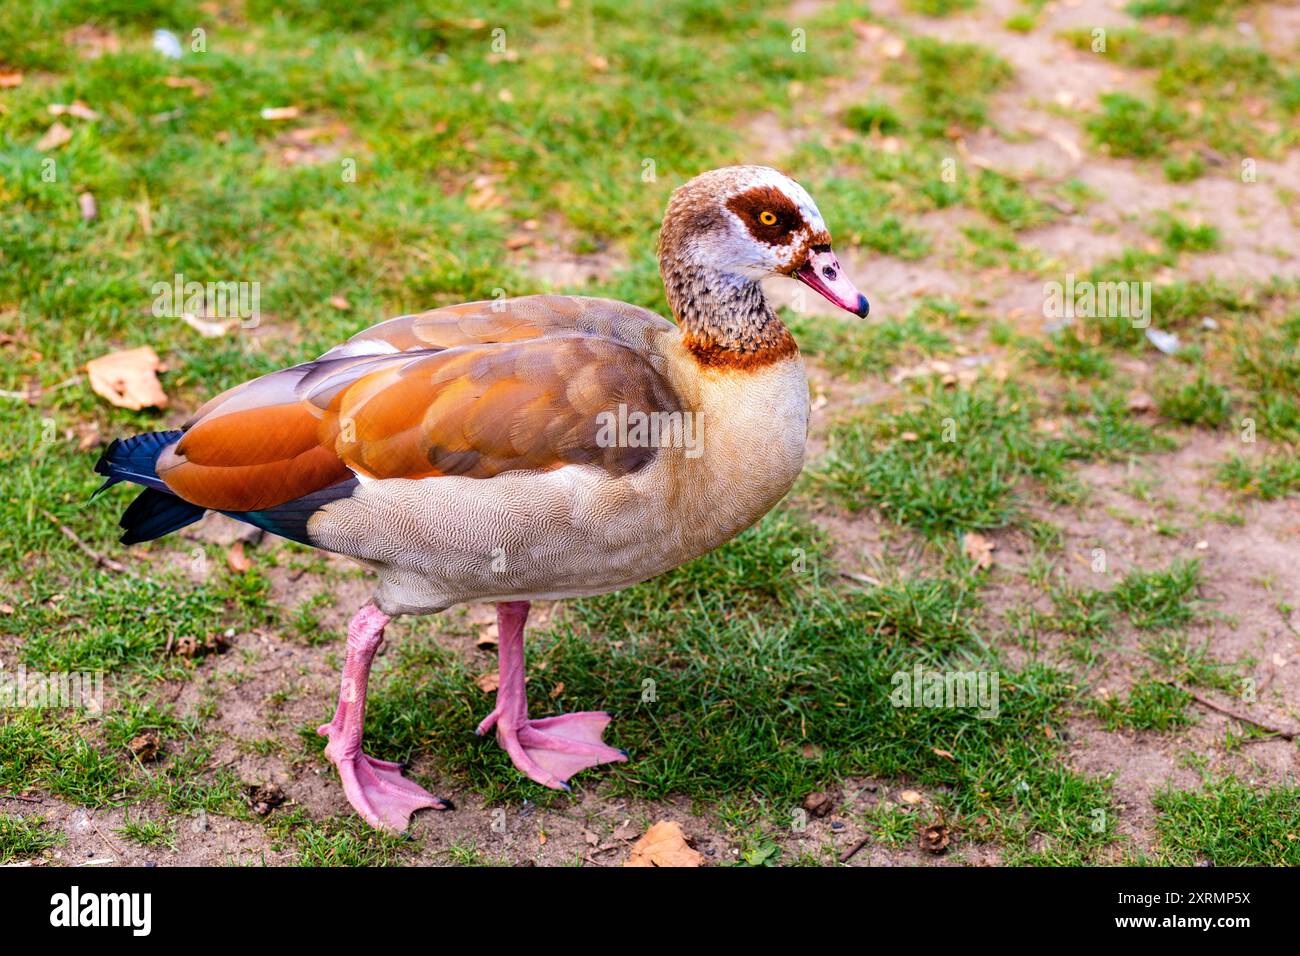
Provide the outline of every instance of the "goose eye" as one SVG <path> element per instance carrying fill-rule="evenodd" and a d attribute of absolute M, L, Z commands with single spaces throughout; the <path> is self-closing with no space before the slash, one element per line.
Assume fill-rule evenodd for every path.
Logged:
<path fill-rule="evenodd" d="M 763 210 L 759 216 L 759 220 L 762 224 L 770 226 L 776 223 L 777 217 L 771 210 Z"/>

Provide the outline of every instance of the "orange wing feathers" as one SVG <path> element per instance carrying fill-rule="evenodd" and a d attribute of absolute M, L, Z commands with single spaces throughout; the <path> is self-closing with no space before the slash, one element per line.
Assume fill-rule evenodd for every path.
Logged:
<path fill-rule="evenodd" d="M 514 300 L 500 313 L 491 304 L 475 303 L 392 320 L 369 329 L 311 363 L 277 372 L 232 389 L 206 404 L 187 425 L 182 439 L 159 458 L 156 471 L 169 488 L 186 501 L 231 512 L 267 509 L 360 474 L 364 478 L 426 478 L 453 474 L 484 479 L 511 470 L 548 470 L 572 464 L 595 464 L 618 476 L 636 470 L 654 456 L 654 448 L 599 447 L 599 412 L 616 410 L 620 404 L 640 411 L 676 411 L 683 407 L 667 380 L 656 370 L 650 332 L 675 328 L 652 313 L 604 300 L 543 296 Z"/>

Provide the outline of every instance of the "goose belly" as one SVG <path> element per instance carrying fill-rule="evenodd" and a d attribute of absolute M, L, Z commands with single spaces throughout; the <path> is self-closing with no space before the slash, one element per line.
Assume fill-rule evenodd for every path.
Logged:
<path fill-rule="evenodd" d="M 740 402 L 724 382 L 702 392 L 703 421 L 698 450 L 664 446 L 640 472 L 616 478 L 596 466 L 574 465 L 547 472 L 512 472 L 485 479 L 450 476 L 419 480 L 393 479 L 363 483 L 352 497 L 333 502 L 310 520 L 309 534 L 323 547 L 355 558 L 375 569 L 382 580 L 375 599 L 386 613 L 425 613 L 463 602 L 562 598 L 606 593 L 643 581 L 718 547 L 761 518 L 787 493 L 801 469 L 807 425 L 807 390 L 800 362 L 797 377 L 777 374 L 767 389 L 746 388 Z"/>

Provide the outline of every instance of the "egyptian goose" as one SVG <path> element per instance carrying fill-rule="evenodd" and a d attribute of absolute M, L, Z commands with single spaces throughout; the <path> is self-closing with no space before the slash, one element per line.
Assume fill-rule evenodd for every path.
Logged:
<path fill-rule="evenodd" d="M 450 806 L 402 776 L 401 765 L 374 759 L 361 750 L 368 673 L 387 624 L 395 615 L 439 612 L 464 601 L 497 603 L 500 682 L 495 707 L 476 730 L 492 730 L 520 772 L 546 787 L 562 789 L 577 771 L 628 757 L 601 740 L 611 715 L 598 711 L 530 719 L 525 694 L 523 632 L 531 601 L 605 593 L 641 582 L 714 549 L 757 521 L 788 492 L 802 467 L 809 409 L 805 371 L 795 342 L 766 300 L 759 281 L 773 275 L 794 277 L 846 311 L 865 317 L 869 303 L 842 272 L 822 217 L 804 188 L 770 167 L 740 166 L 706 172 L 674 191 L 659 237 L 660 270 L 676 325 L 643 308 L 602 298 L 539 295 L 450 306 L 382 322 L 311 361 L 243 383 L 204 404 L 180 429 L 113 441 L 95 467 L 107 486 L 126 480 L 145 487 L 120 519 L 127 545 L 160 537 L 215 510 L 297 542 L 352 557 L 375 572 L 379 587 L 350 621 L 341 690 L 333 720 L 318 728 L 350 802 L 371 825 L 401 832 L 416 809 Z"/>

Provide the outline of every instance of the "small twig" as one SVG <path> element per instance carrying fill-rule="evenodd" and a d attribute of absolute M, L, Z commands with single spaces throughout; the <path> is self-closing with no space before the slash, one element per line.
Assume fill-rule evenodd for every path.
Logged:
<path fill-rule="evenodd" d="M 865 574 L 844 571 L 840 571 L 839 574 L 843 577 L 861 584 L 873 587 L 878 587 L 881 582 L 877 579 Z"/>
<path fill-rule="evenodd" d="M 45 394 L 79 382 L 82 378 L 78 375 L 46 388 L 35 385 L 25 391 L 7 390 L 0 390 L 0 398 L 13 399 L 33 404 Z"/>
<path fill-rule="evenodd" d="M 39 804 L 43 803 L 43 799 L 30 797 L 9 793 L 0 793 L 0 799 L 11 799 L 30 803 Z"/>
<path fill-rule="evenodd" d="M 869 841 L 869 836 L 864 836 L 850 848 L 841 854 L 839 858 L 839 863 L 846 863 L 864 847 Z"/>
<path fill-rule="evenodd" d="M 1203 696 L 1196 691 L 1180 683 L 1173 681 L 1165 681 L 1168 685 L 1173 686 L 1192 697 L 1195 701 L 1212 710 L 1231 717 L 1239 721 L 1256 727 L 1287 740 L 1295 740 L 1300 734 L 1300 730 L 1288 730 L 1265 723 Z"/>
<path fill-rule="evenodd" d="M 115 845 L 112 841 L 107 838 L 94 821 L 90 821 L 92 827 L 106 845 L 115 853 L 124 858 L 125 855 L 120 848 Z"/>
<path fill-rule="evenodd" d="M 134 576 L 134 572 L 122 564 L 98 552 L 92 548 L 67 526 L 62 524 L 54 515 L 45 509 L 41 509 L 41 513 L 58 527 L 61 532 L 72 541 L 75 546 L 89 557 L 93 559 L 95 563 L 115 572 Z"/>

